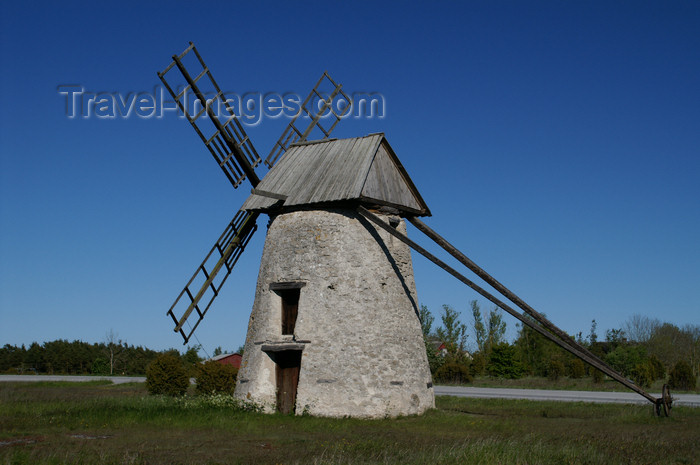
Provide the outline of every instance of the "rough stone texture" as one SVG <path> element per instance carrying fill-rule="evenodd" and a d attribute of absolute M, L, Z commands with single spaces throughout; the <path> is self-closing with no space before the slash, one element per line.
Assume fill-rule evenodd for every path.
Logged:
<path fill-rule="evenodd" d="M 281 299 L 278 293 L 270 289 L 270 283 L 297 281 L 306 283 L 300 292 L 298 315 L 293 338 L 304 346 L 297 390 L 296 412 L 322 416 L 378 417 L 417 414 L 434 407 L 434 393 L 421 332 L 410 248 L 350 210 L 316 210 L 285 213 L 273 218 L 269 227 L 260 268 L 254 305 L 249 324 L 244 354 L 235 395 L 264 405 L 268 411 L 274 410 L 276 401 L 275 362 L 261 347 L 292 339 L 281 334 Z M 387 221 L 391 220 L 405 234 L 405 223 L 398 217 L 383 216 Z"/>

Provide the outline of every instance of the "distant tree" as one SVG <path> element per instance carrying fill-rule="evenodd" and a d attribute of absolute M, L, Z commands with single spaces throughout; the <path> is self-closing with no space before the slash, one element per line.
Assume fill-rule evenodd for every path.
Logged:
<path fill-rule="evenodd" d="M 427 341 L 431 334 L 434 318 L 426 305 L 421 305 L 419 312 L 419 318 L 424 339 Z"/>
<path fill-rule="evenodd" d="M 438 337 L 444 342 L 449 353 L 454 355 L 458 354 L 462 354 L 465 350 L 467 335 L 467 326 L 460 322 L 459 313 L 448 305 L 443 305 L 441 317 L 442 327 L 437 328 L 436 332 Z"/>
<path fill-rule="evenodd" d="M 588 337 L 588 341 L 589 345 L 592 345 L 596 343 L 598 339 L 598 336 L 596 331 L 597 327 L 597 323 L 595 319 L 594 318 L 591 322 L 591 326 L 590 331 Z"/>
<path fill-rule="evenodd" d="M 647 358 L 646 349 L 640 345 L 619 345 L 605 356 L 605 360 L 610 366 L 624 375 L 624 376 L 631 377 L 638 365 L 647 365 Z"/>
<path fill-rule="evenodd" d="M 195 377 L 197 368 L 199 363 L 202 359 L 200 358 L 198 353 L 201 349 L 201 345 L 196 345 L 192 346 L 188 346 L 186 352 L 182 356 L 182 361 L 190 377 Z"/>
<path fill-rule="evenodd" d="M 689 346 L 688 362 L 695 376 L 700 376 L 700 325 L 687 324 L 681 330 L 687 335 Z"/>
<path fill-rule="evenodd" d="M 527 325 L 520 325 L 518 336 L 514 343 L 523 371 L 531 375 L 543 377 L 548 376 L 549 366 L 549 362 L 552 358 L 561 354 L 561 349 L 551 341 L 547 339 Z"/>
<path fill-rule="evenodd" d="M 606 330 L 606 341 L 609 345 L 611 350 L 613 350 L 621 344 L 627 342 L 626 336 L 624 330 L 618 329 L 613 328 L 613 329 Z"/>
<path fill-rule="evenodd" d="M 694 344 L 692 332 L 687 332 L 682 330 L 676 325 L 669 323 L 664 323 L 655 328 L 651 336 L 645 345 L 650 353 L 656 355 L 666 367 L 671 367 L 681 360 L 691 362 Z"/>
<path fill-rule="evenodd" d="M 499 309 L 496 307 L 488 314 L 487 335 L 487 342 L 489 349 L 493 346 L 498 345 L 504 342 L 506 329 L 506 324 Z"/>
<path fill-rule="evenodd" d="M 486 328 L 484 324 L 479 305 L 477 300 L 472 300 L 470 303 L 472 312 L 473 320 L 473 326 L 476 344 L 477 344 L 477 350 L 482 353 L 486 352 L 486 347 L 487 335 Z"/>
<path fill-rule="evenodd" d="M 426 354 L 430 371 L 434 375 L 440 367 L 441 368 L 445 363 L 445 357 L 438 353 L 435 345 L 433 340 L 425 340 Z"/>
<path fill-rule="evenodd" d="M 473 354 L 470 366 L 470 370 L 473 375 L 478 376 L 482 375 L 486 372 L 486 368 L 488 361 L 485 356 L 482 352 L 477 352 Z"/>
<path fill-rule="evenodd" d="M 665 378 L 666 372 L 665 368 L 663 364 L 656 355 L 653 354 L 648 357 L 648 362 L 650 369 L 650 373 L 652 380 L 656 380 Z"/>
<path fill-rule="evenodd" d="M 488 363 L 486 369 L 489 375 L 493 377 L 500 377 L 512 379 L 520 378 L 522 375 L 522 367 L 517 357 L 517 352 L 515 347 L 505 342 L 492 346 Z"/>
<path fill-rule="evenodd" d="M 653 319 L 639 314 L 634 314 L 625 322 L 624 327 L 625 332 L 629 340 L 639 343 L 647 343 L 651 338 L 655 331 L 661 326 L 661 322 L 657 319 Z"/>
<path fill-rule="evenodd" d="M 242 355 L 244 354 L 245 346 L 246 345 L 240 345 L 236 351 L 235 353 Z"/>
<path fill-rule="evenodd" d="M 110 375 L 114 374 L 115 366 L 123 350 L 122 341 L 118 338 L 118 334 L 113 331 L 115 330 L 111 329 L 106 334 L 105 340 L 106 350 L 108 355 L 109 369 L 109 373 Z"/>
<path fill-rule="evenodd" d="M 564 375 L 565 370 L 565 366 L 563 362 L 560 357 L 556 357 L 549 360 L 548 364 L 547 373 L 547 377 L 552 381 L 557 381 L 560 377 Z"/>
<path fill-rule="evenodd" d="M 423 335 L 423 338 L 426 350 L 426 354 L 431 374 L 435 375 L 437 371 L 445 362 L 444 357 L 437 353 L 437 348 L 435 343 L 437 340 L 437 336 L 432 331 L 432 327 L 434 320 L 434 318 L 427 306 L 421 305 L 419 313 L 419 318 Z"/>
<path fill-rule="evenodd" d="M 697 379 L 688 363 L 680 359 L 674 366 L 669 373 L 669 384 L 671 388 L 683 390 L 695 390 Z"/>
<path fill-rule="evenodd" d="M 498 307 L 486 313 L 486 323 L 485 325 L 478 302 L 474 299 L 471 303 L 472 315 L 474 322 L 474 333 L 478 351 L 483 353 L 488 357 L 491 347 L 504 342 L 506 328 L 506 324 Z"/>
<path fill-rule="evenodd" d="M 586 373 L 585 365 L 579 358 L 575 358 L 571 360 L 569 365 L 570 377 L 574 379 L 578 379 L 584 377 Z"/>
<path fill-rule="evenodd" d="M 597 384 L 601 384 L 604 380 L 604 376 L 605 376 L 603 372 L 595 368 L 592 368 L 592 374 L 593 382 Z"/>
<path fill-rule="evenodd" d="M 24 361 L 26 354 L 26 349 L 23 344 L 20 348 L 14 345 L 6 344 L 0 349 L 0 372 L 13 372 L 22 373 L 24 368 Z"/>
<path fill-rule="evenodd" d="M 653 380 L 649 363 L 639 363 L 634 366 L 629 375 L 634 382 L 639 386 L 645 388 L 649 388 Z"/>
<path fill-rule="evenodd" d="M 91 373 L 95 375 L 105 375 L 110 374 L 110 366 L 108 360 L 102 357 L 97 357 L 93 362 L 91 368 Z"/>
<path fill-rule="evenodd" d="M 213 356 L 215 357 L 219 355 L 223 354 L 223 350 L 221 346 L 219 346 L 215 348 L 213 352 Z"/>

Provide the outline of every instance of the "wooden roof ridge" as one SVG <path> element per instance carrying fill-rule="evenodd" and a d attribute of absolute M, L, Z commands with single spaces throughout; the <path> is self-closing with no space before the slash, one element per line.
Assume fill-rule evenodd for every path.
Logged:
<path fill-rule="evenodd" d="M 244 203 L 241 209 L 268 212 L 284 208 L 296 208 L 312 205 L 326 205 L 340 202 L 357 201 L 393 207 L 411 215 L 431 215 L 429 210 L 413 182 L 386 139 L 384 133 L 373 133 L 361 137 L 307 141 L 301 144 L 293 144 L 268 173 Z"/>

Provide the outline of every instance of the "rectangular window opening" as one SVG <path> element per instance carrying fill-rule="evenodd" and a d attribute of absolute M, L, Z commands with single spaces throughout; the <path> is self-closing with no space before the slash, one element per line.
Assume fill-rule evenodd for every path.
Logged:
<path fill-rule="evenodd" d="M 293 335 L 297 318 L 298 310 L 298 306 L 300 295 L 300 288 L 294 288 L 290 289 L 281 289 L 277 291 L 281 298 L 281 303 L 282 335 Z"/>

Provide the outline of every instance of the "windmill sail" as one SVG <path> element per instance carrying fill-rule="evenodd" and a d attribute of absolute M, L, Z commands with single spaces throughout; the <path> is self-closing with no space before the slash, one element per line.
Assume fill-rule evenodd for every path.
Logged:
<path fill-rule="evenodd" d="M 181 334 L 186 344 L 210 307 L 243 251 L 257 228 L 256 221 L 258 213 L 238 211 L 180 294 L 167 313 L 173 320 L 175 324 L 174 331 Z M 194 323 L 190 323 L 189 318 L 196 316 Z M 185 329 L 186 322 L 190 326 Z"/>
<path fill-rule="evenodd" d="M 230 104 L 231 100 L 224 95 L 192 42 L 181 55 L 174 55 L 172 63 L 163 71 L 157 74 L 179 108 L 183 113 L 234 187 L 236 187 L 247 177 L 255 188 L 259 180 L 253 169 L 260 163 L 261 159 L 244 130 Z M 178 77 L 170 75 L 171 83 L 166 78 L 167 73 L 176 68 L 181 73 L 182 90 L 176 93 L 179 87 L 171 84 Z M 196 60 L 190 60 L 191 64 L 198 72 L 194 79 L 187 69 L 184 62 L 190 52 L 194 52 Z M 204 130 L 200 120 L 209 118 L 213 125 L 214 132 L 209 132 Z M 194 94 L 195 100 L 189 103 L 190 93 Z M 203 83 L 198 82 L 206 77 Z"/>
<path fill-rule="evenodd" d="M 271 169 L 279 158 L 284 154 L 291 144 L 305 141 L 316 127 L 322 133 L 322 139 L 328 139 L 330 134 L 338 123 L 351 109 L 351 99 L 342 90 L 342 86 L 331 79 L 326 71 L 321 77 L 303 103 L 298 113 L 290 123 L 272 149 L 264 163 Z M 295 124 L 299 118 L 307 116 L 311 119 L 308 125 L 303 129 L 298 128 Z M 334 107 L 335 102 L 337 107 L 341 98 L 348 104 L 338 112 Z M 331 118 L 331 122 L 324 127 L 321 123 L 321 119 L 327 116 L 327 111 Z M 329 91 L 325 97 L 323 88 L 330 86 Z"/>

